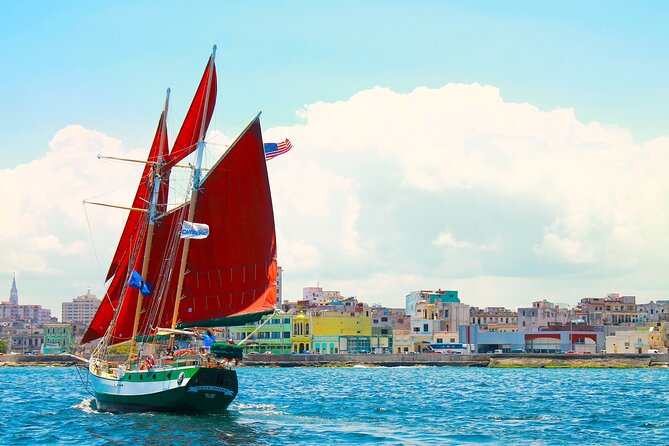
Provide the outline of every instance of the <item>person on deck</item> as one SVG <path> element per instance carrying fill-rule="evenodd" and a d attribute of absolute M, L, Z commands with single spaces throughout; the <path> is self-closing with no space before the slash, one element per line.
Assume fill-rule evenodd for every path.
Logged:
<path fill-rule="evenodd" d="M 211 346 L 212 346 L 216 339 L 216 336 L 209 330 L 207 330 L 202 336 L 204 343 L 204 350 L 206 351 L 210 351 Z"/>

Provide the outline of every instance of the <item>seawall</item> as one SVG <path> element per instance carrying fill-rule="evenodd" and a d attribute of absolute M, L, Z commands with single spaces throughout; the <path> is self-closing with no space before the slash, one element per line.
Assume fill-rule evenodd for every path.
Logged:
<path fill-rule="evenodd" d="M 246 355 L 241 365 L 249 367 L 341 367 L 366 366 L 380 367 L 423 366 L 485 367 L 504 368 L 641 368 L 660 367 L 669 368 L 669 355 L 625 354 L 572 355 L 558 354 L 504 354 L 488 355 L 484 354 L 466 355 L 404 354 L 356 355 L 325 355 L 312 354 L 308 355 Z M 88 363 L 85 358 L 67 354 L 57 355 L 35 355 L 8 354 L 0 356 L 0 366 L 74 366 Z M 118 360 L 122 361 L 126 356 L 119 356 Z"/>
<path fill-rule="evenodd" d="M 634 368 L 669 367 L 669 355 L 633 355 L 621 354 L 573 355 L 557 354 L 553 355 L 543 354 L 500 354 L 492 355 L 478 354 L 474 355 L 396 354 L 385 354 L 383 355 L 257 355 L 245 356 L 243 363 L 245 366 L 276 367 L 312 367 L 353 366 L 360 365 L 386 367 L 409 366 L 444 366 L 508 368 L 521 367 L 546 368 Z"/>
<path fill-rule="evenodd" d="M 4 355 L 0 355 L 0 366 L 73 366 L 83 364 L 87 364 L 87 360 L 70 354 L 50 355 L 34 355 L 12 354 L 6 354 Z"/>

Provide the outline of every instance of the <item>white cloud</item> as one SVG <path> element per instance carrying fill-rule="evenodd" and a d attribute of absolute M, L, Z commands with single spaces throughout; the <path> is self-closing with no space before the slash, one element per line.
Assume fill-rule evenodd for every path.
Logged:
<path fill-rule="evenodd" d="M 301 294 L 301 288 L 320 280 L 324 286 L 380 302 L 401 304 L 407 291 L 417 288 L 455 288 L 476 305 L 505 305 L 499 299 L 527 302 L 544 296 L 566 302 L 598 292 L 667 293 L 664 269 L 669 262 L 669 176 L 669 136 L 637 145 L 629 131 L 615 126 L 580 122 L 570 108 L 543 111 L 532 105 L 505 102 L 494 86 L 450 84 L 438 89 L 420 87 L 405 95 L 378 87 L 357 93 L 345 102 L 311 104 L 298 112 L 299 125 L 265 130 L 265 140 L 291 139 L 294 149 L 268 163 L 278 232 L 279 263 L 285 268 L 284 296 L 292 300 Z M 142 159 L 146 151 L 125 149 L 121 140 L 79 126 L 68 126 L 55 135 L 44 158 L 0 172 L 0 199 L 5 208 L 0 216 L 0 272 L 49 273 L 61 285 L 61 296 L 80 293 L 76 287 L 100 283 L 126 213 L 81 206 L 82 198 L 125 204 L 136 187 L 138 169 L 95 159 L 97 153 Z M 210 133 L 211 151 L 220 154 L 231 139 L 221 132 Z M 89 227 L 95 241 L 100 265 L 93 263 Z M 117 193 L 95 197 L 110 190 Z"/>
<path fill-rule="evenodd" d="M 497 249 L 497 246 L 493 244 L 476 244 L 471 242 L 463 241 L 456 240 L 452 234 L 447 232 L 443 232 L 439 234 L 437 239 L 432 242 L 436 245 L 450 248 L 463 249 L 486 250 L 493 250 Z"/>
<path fill-rule="evenodd" d="M 629 131 L 612 125 L 579 122 L 572 109 L 541 110 L 531 104 L 506 103 L 494 86 L 450 84 L 438 89 L 420 87 L 405 95 L 380 87 L 358 93 L 346 101 L 310 104 L 300 111 L 301 124 L 267 131 L 278 137 L 288 136 L 296 147 L 282 159 L 270 163 L 274 190 L 291 190 L 290 194 L 275 193 L 275 207 L 284 213 L 278 221 L 287 236 L 319 248 L 322 262 L 312 273 L 365 288 L 372 285 L 366 281 L 380 270 L 401 275 L 412 271 L 426 277 L 443 275 L 441 287 L 465 277 L 500 276 L 504 277 L 543 276 L 547 278 L 568 274 L 614 278 L 640 270 L 658 270 L 658 261 L 668 265 L 669 241 L 662 234 L 669 225 L 669 137 L 637 145 Z M 341 192 L 358 202 L 352 210 L 330 197 L 341 189 L 336 184 L 351 185 Z M 631 286 L 642 289 L 663 289 L 660 276 L 652 283 L 634 282 Z M 348 213 L 350 238 L 332 229 L 332 219 L 342 226 Z M 352 239 L 359 248 L 356 256 L 344 247 Z M 313 228 L 297 221 L 310 214 Z M 438 253 L 447 249 L 456 250 L 444 259 Z M 359 277 L 359 281 L 340 279 L 348 275 Z M 350 288 L 349 293 L 357 294 L 362 291 Z M 454 233 L 439 228 L 457 228 Z M 294 293 L 303 285 L 296 283 Z M 408 291 L 408 281 L 401 292 Z"/>

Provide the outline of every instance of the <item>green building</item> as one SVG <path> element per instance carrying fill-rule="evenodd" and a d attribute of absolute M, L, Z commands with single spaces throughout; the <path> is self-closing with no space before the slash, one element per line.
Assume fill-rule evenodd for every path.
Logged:
<path fill-rule="evenodd" d="M 248 340 L 243 343 L 244 353 L 258 353 L 262 354 L 270 352 L 273 354 L 290 354 L 292 341 L 291 336 L 291 328 L 293 315 L 281 314 L 264 316 L 259 322 L 249 324 L 242 326 L 230 327 L 230 333 L 231 337 L 237 344 L 248 337 Z"/>
<path fill-rule="evenodd" d="M 66 323 L 48 323 L 43 325 L 43 329 L 44 341 L 42 347 L 42 352 L 45 354 L 50 354 L 71 353 L 72 347 L 72 328 L 70 324 Z"/>

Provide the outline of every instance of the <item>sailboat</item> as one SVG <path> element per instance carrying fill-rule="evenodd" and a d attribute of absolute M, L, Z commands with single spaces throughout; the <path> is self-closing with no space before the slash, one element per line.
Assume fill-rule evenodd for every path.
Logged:
<path fill-rule="evenodd" d="M 214 47 L 183 124 L 170 151 L 166 129 L 169 91 L 132 205 L 106 277 L 108 284 L 104 298 L 81 343 L 100 339 L 89 360 L 89 378 L 98 409 L 111 411 L 146 410 L 202 412 L 225 410 L 239 392 L 235 365 L 241 357 L 241 346 L 215 341 L 218 328 L 257 321 L 274 311 L 276 300 L 276 239 L 272 203 L 259 117 L 255 117 L 210 169 L 203 169 L 202 163 L 206 132 L 214 110 L 217 88 Z M 169 209 L 167 202 L 171 171 L 185 168 L 191 169 L 190 200 Z M 129 352 L 120 358 L 113 354 L 115 345 L 129 343 Z M 196 164 L 184 166 L 178 163 L 195 152 Z"/>

